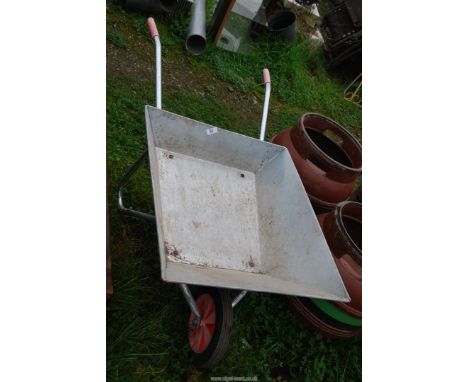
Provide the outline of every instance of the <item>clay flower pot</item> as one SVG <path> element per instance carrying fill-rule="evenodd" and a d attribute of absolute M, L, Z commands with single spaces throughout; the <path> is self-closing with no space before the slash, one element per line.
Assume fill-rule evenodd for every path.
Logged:
<path fill-rule="evenodd" d="M 326 337 L 331 338 L 349 338 L 360 334 L 362 330 L 361 327 L 351 326 L 338 321 L 327 315 L 318 308 L 317 308 L 312 299 L 297 297 L 289 297 L 287 302 L 297 317 L 304 327 L 311 331 L 318 330 Z"/>
<path fill-rule="evenodd" d="M 295 126 L 284 131 L 273 138 L 273 143 L 287 147 L 311 201 L 315 207 L 331 210 L 338 203 L 347 199 L 352 192 L 356 180 L 362 173 L 362 152 L 361 145 L 346 129 L 327 117 L 313 113 L 308 113 L 303 115 Z"/>
<path fill-rule="evenodd" d="M 338 269 L 351 299 L 350 303 L 332 302 L 334 304 L 347 313 L 355 317 L 362 318 L 362 252 L 361 248 L 362 234 L 362 205 L 356 202 L 346 201 L 338 204 L 333 211 L 326 214 L 322 214 L 317 217 Z"/>

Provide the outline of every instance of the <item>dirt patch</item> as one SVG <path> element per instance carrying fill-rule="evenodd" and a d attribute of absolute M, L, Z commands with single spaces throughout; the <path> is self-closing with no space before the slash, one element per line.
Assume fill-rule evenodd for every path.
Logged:
<path fill-rule="evenodd" d="M 154 71 L 149 56 L 146 60 L 139 57 L 132 52 L 133 49 L 121 48 L 115 47 L 111 42 L 107 41 L 106 44 L 106 65 L 107 75 L 124 75 L 139 78 L 149 78 Z M 142 49 L 147 50 L 146 44 L 142 44 L 141 42 L 136 42 L 134 49 Z"/>
<path fill-rule="evenodd" d="M 261 94 L 243 93 L 234 88 L 230 83 L 220 80 L 212 69 L 203 64 L 201 68 L 199 63 L 194 63 L 186 54 L 170 55 L 165 55 L 163 49 L 162 66 L 162 81 L 163 93 L 183 89 L 193 92 L 201 97 L 212 96 L 218 101 L 229 105 L 230 109 L 239 110 L 239 118 L 246 121 L 251 118 L 260 122 L 262 110 L 263 99 Z M 132 77 L 138 80 L 154 78 L 154 48 L 146 39 L 128 41 L 128 48 L 120 48 L 107 41 L 107 62 L 106 66 L 108 75 Z M 271 107 L 275 109 L 274 102 Z"/>

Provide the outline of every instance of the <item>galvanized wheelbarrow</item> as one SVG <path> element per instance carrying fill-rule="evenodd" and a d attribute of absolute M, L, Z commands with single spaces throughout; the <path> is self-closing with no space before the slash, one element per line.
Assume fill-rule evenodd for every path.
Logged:
<path fill-rule="evenodd" d="M 195 364 L 200 367 L 210 368 L 221 359 L 227 349 L 233 317 L 233 309 L 246 294 L 247 290 L 326 299 L 347 302 L 349 298 L 300 179 L 287 149 L 264 141 L 271 84 L 268 69 L 263 70 L 266 92 L 259 140 L 222 129 L 162 110 L 161 105 L 161 45 L 154 20 L 149 18 L 148 25 L 156 46 L 156 107 L 145 106 L 148 149 L 123 177 L 119 190 L 119 208 L 125 214 L 139 218 L 156 221 L 161 267 L 161 276 L 164 281 L 178 283 L 191 311 L 188 322 L 190 346 Z M 122 190 L 131 177 L 149 157 L 156 216 L 124 207 Z M 241 290 L 233 300 L 229 297 L 228 289 Z"/>

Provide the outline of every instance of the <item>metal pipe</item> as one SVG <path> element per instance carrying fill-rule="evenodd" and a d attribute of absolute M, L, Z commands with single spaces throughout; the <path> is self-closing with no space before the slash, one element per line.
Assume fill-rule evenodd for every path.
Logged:
<path fill-rule="evenodd" d="M 148 149 L 141 156 L 130 168 L 120 181 L 118 188 L 118 207 L 121 212 L 129 216 L 144 219 L 149 221 L 156 222 L 155 215 L 135 210 L 125 207 L 123 200 L 123 192 L 124 188 L 128 183 L 133 174 L 148 160 Z M 147 24 L 151 37 L 154 39 L 156 47 L 156 107 L 161 110 L 161 45 L 157 28 L 154 19 L 151 17 L 147 19 Z"/>
<path fill-rule="evenodd" d="M 263 76 L 266 87 L 265 97 L 263 110 L 261 126 L 260 135 L 259 140 L 264 141 L 265 134 L 266 130 L 266 124 L 269 105 L 269 101 L 271 90 L 271 82 L 269 70 L 265 68 L 263 71 Z M 232 306 L 233 308 L 244 298 L 247 293 L 247 290 L 243 290 L 236 296 L 232 302 Z"/>
<path fill-rule="evenodd" d="M 156 88 L 156 106 L 158 109 L 162 109 L 161 102 L 162 104 L 161 77 L 161 44 L 156 24 L 153 18 L 151 17 L 147 19 L 147 24 L 151 37 L 155 40 L 156 54 L 155 53 L 156 61 L 155 76 Z"/>
<path fill-rule="evenodd" d="M 247 293 L 247 290 L 243 290 L 233 299 L 232 304 L 232 308 L 233 308 L 244 298 Z"/>
<path fill-rule="evenodd" d="M 155 37 L 156 51 L 156 106 L 158 109 L 162 109 L 162 102 L 161 71 L 161 45 L 160 40 L 158 36 Z"/>
<path fill-rule="evenodd" d="M 188 33 L 185 44 L 187 51 L 195 55 L 201 55 L 205 51 L 206 47 L 206 7 L 205 0 L 195 0 L 193 4 L 191 9 L 192 15 L 189 27 Z"/>
<path fill-rule="evenodd" d="M 194 314 L 195 318 L 193 324 L 194 326 L 198 326 L 200 324 L 200 320 L 201 320 L 197 305 L 187 285 L 187 284 L 182 283 L 180 284 L 179 284 L 183 294 L 191 310 Z"/>
<path fill-rule="evenodd" d="M 161 91 L 161 45 L 159 37 L 159 33 L 153 18 L 151 17 L 147 19 L 147 24 L 151 35 L 155 42 L 156 50 L 156 108 L 161 109 L 162 98 Z M 179 284 L 183 294 L 191 310 L 194 314 L 195 318 L 193 324 L 197 327 L 200 323 L 200 315 L 195 301 L 187 285 L 183 283 Z M 119 206 L 121 201 L 121 195 L 119 189 Z M 138 160 L 143 162 L 143 157 Z M 146 151 L 146 159 L 148 153 Z"/>
<path fill-rule="evenodd" d="M 271 82 L 269 70 L 265 68 L 263 71 L 263 76 L 266 87 L 265 97 L 263 109 L 261 127 L 259 140 L 264 141 L 265 134 L 266 130 L 266 124 L 269 105 L 269 101 L 271 90 Z M 232 302 L 232 306 L 233 308 L 244 298 L 247 293 L 247 290 L 243 290 L 236 296 Z"/>

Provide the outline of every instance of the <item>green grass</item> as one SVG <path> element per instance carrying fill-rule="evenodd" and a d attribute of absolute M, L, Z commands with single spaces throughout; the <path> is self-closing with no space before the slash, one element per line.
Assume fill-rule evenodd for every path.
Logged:
<path fill-rule="evenodd" d="M 257 376 L 259 381 L 359 381 L 361 377 L 361 338 L 331 341 L 303 329 L 279 296 L 251 292 L 235 309 L 233 330 L 229 350 L 224 360 L 213 370 L 200 372 L 190 364 L 187 340 L 188 309 L 178 288 L 161 281 L 155 228 L 152 224 L 121 216 L 116 209 L 116 192 L 118 179 L 146 148 L 143 106 L 154 103 L 153 78 L 140 72 L 123 74 L 117 71 L 107 70 L 107 153 L 114 292 L 111 311 L 107 319 L 107 368 L 109 381 L 206 381 L 211 376 Z M 268 66 L 272 74 L 273 90 L 268 126 L 268 138 L 291 125 L 306 111 L 317 111 L 332 117 L 360 136 L 361 112 L 357 107 L 343 100 L 344 84 L 325 73 L 319 52 L 309 50 L 305 41 L 301 40 L 289 47 L 264 39 L 252 57 L 240 56 L 210 47 L 204 56 L 197 58 L 185 56 L 180 32 L 173 28 L 175 21 L 157 19 L 163 42 L 163 54 L 166 66 L 184 65 L 205 82 L 201 88 L 205 94 L 201 96 L 188 86 L 164 88 L 163 104 L 165 109 L 218 126 L 252 136 L 258 135 L 263 88 L 261 84 L 261 69 Z M 136 55 L 142 64 L 153 65 L 153 46 L 147 35 L 144 17 L 108 4 L 108 33 L 108 40 L 122 51 Z M 152 211 L 152 194 L 147 166 L 131 182 L 125 197 L 128 204 L 145 211 Z M 234 107 L 229 100 L 229 93 L 238 98 L 240 107 L 256 96 L 260 104 L 249 113 Z M 182 16 L 179 21 L 181 30 L 185 29 Z M 234 91 L 218 92 L 231 86 Z"/>
<path fill-rule="evenodd" d="M 127 46 L 124 36 L 120 33 L 111 30 L 106 33 L 106 38 L 114 45 L 120 48 L 126 48 Z"/>
<path fill-rule="evenodd" d="M 347 84 L 330 77 L 324 66 L 324 59 L 319 48 L 312 48 L 303 33 L 298 31 L 295 44 L 291 44 L 279 42 L 266 35 L 260 35 L 252 45 L 250 54 L 244 55 L 230 52 L 219 49 L 210 44 L 204 55 L 192 58 L 193 61 L 206 63 L 213 68 L 220 79 L 230 82 L 238 90 L 242 92 L 258 92 L 263 68 L 268 68 L 271 74 L 273 94 L 282 104 L 302 110 L 318 112 L 333 118 L 351 130 L 360 138 L 361 122 L 361 111 L 357 110 L 355 105 L 343 99 L 343 91 Z M 171 20 L 171 30 L 181 45 L 186 33 L 186 26 L 189 20 L 188 15 L 180 15 L 175 19 Z"/>

